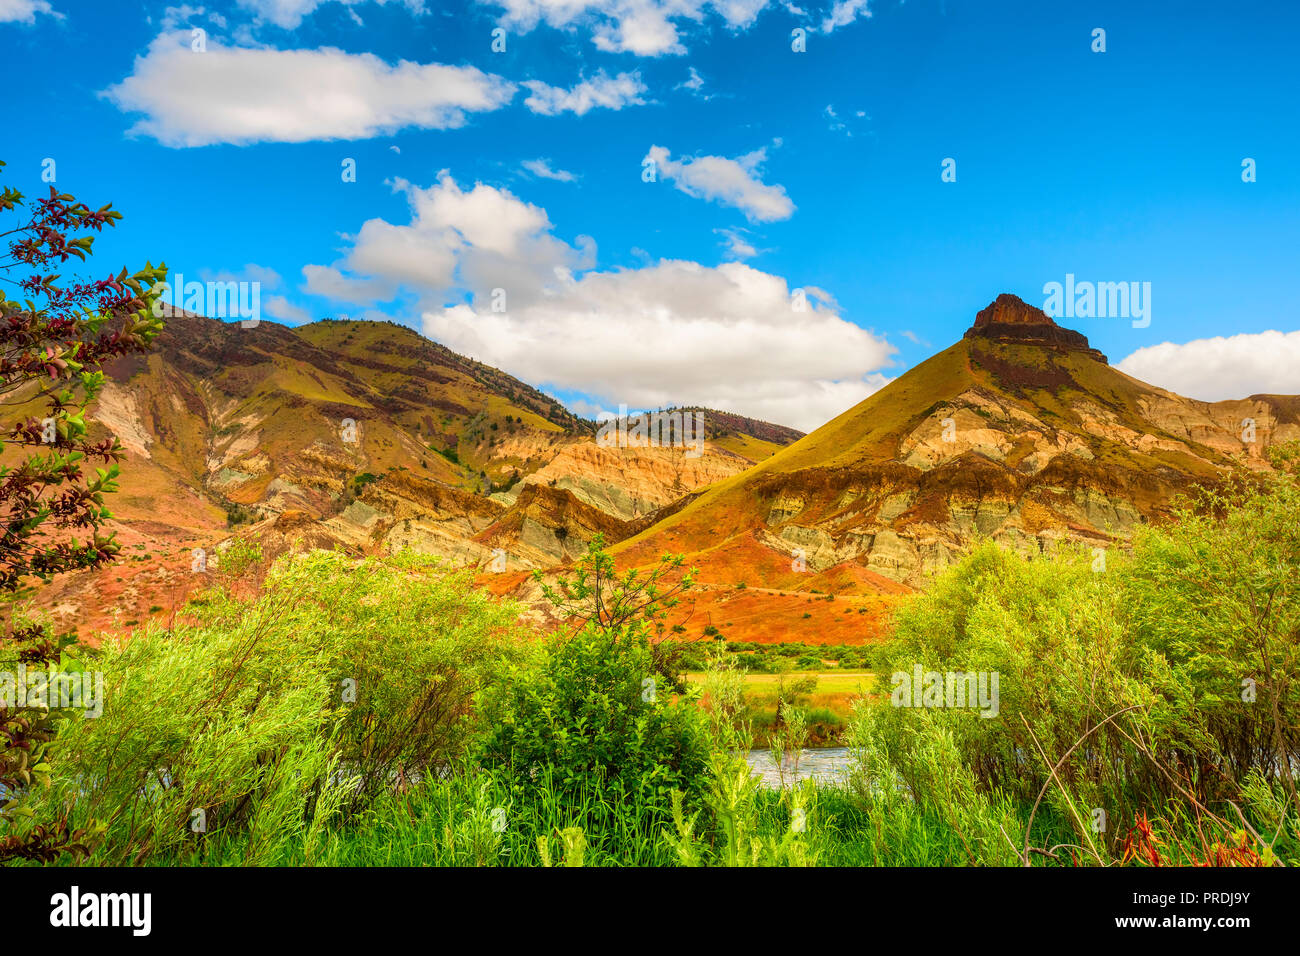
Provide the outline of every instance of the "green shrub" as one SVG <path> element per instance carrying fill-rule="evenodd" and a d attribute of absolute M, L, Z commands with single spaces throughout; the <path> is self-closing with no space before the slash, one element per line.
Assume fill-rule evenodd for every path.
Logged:
<path fill-rule="evenodd" d="M 1220 768 L 1234 781 L 1257 769 L 1271 776 L 1276 768 L 1300 766 L 1300 520 L 1300 487 L 1293 476 L 1264 477 L 1262 487 L 1243 486 L 1205 493 L 1177 510 L 1175 524 L 1136 535 L 1132 566 L 1122 579 L 1123 597 L 1134 636 L 1133 660 L 1159 695 L 1151 713 L 1165 760 L 1197 768 L 1197 790 L 1205 796 L 1216 795 Z M 1295 778 L 1284 772 L 1276 777 L 1297 804 Z M 1284 464 L 1293 447 L 1275 449 Z"/>
<path fill-rule="evenodd" d="M 672 788 L 695 791 L 706 766 L 707 747 L 703 714 L 690 701 L 675 701 L 656 679 L 649 650 L 590 625 L 572 637 L 557 640 L 540 651 L 535 659 L 516 666 L 482 696 L 482 716 L 487 732 L 478 756 L 484 768 L 502 770 L 524 783 L 548 767 L 561 789 L 615 787 L 624 793 L 667 794 Z"/>
<path fill-rule="evenodd" d="M 246 863 L 262 862 L 269 847 L 291 836 L 310 849 L 342 811 L 356 811 L 403 782 L 438 773 L 462 756 L 470 738 L 472 697 L 507 658 L 516 611 L 473 588 L 470 572 L 448 572 L 433 558 L 410 555 L 355 561 L 333 552 L 318 551 L 277 561 L 254 600 L 238 600 L 219 587 L 192 600 L 175 632 L 153 625 L 102 651 L 107 703 L 100 718 L 70 720 L 62 729 L 50 787 L 36 813 L 56 817 L 67 804 L 73 819 L 108 821 L 92 860 L 116 865 L 193 851 L 220 853 L 222 844 L 238 840 Z"/>
<path fill-rule="evenodd" d="M 564 616 L 580 623 L 576 633 L 551 640 L 482 694 L 481 709 L 485 734 L 477 755 L 484 768 L 504 772 L 524 787 L 546 769 L 562 792 L 586 788 L 597 792 L 610 790 L 648 800 L 658 795 L 666 809 L 670 790 L 678 789 L 694 795 L 701 787 L 710 747 L 704 714 L 688 699 L 674 699 L 674 690 L 685 690 L 674 654 L 651 643 L 651 630 L 662 635 L 662 615 L 690 583 L 690 575 L 668 587 L 664 577 L 682 562 L 667 559 L 647 577 L 634 571 L 618 575 L 598 536 L 570 578 L 561 578 L 554 588 L 544 584 L 544 591 Z"/>
<path fill-rule="evenodd" d="M 1151 813 L 1169 831 L 1197 834 L 1197 848 L 1177 847 L 1187 863 L 1222 860 L 1246 839 L 1258 859 L 1295 852 L 1298 824 L 1268 808 L 1295 802 L 1295 779 L 1276 769 L 1300 764 L 1300 601 L 1299 493 L 1293 476 L 1272 475 L 1225 490 L 1204 493 L 1176 508 L 1174 523 L 1140 530 L 1130 556 L 1112 553 L 1102 571 L 1088 551 L 1068 549 L 1030 560 L 989 543 L 977 547 L 896 612 L 891 640 L 874 652 L 880 690 L 889 695 L 895 672 L 985 673 L 999 675 L 998 712 L 989 718 L 970 708 L 891 706 L 889 701 L 861 705 L 849 729 L 863 774 L 877 790 L 897 785 L 922 809 L 950 816 L 985 848 L 971 858 L 995 860 L 1010 840 L 991 841 L 990 821 L 1007 826 L 1006 799 L 1041 809 L 1069 827 L 1071 851 L 1096 862 L 1131 856 L 1133 829 Z M 1261 825 L 1248 837 L 1236 813 L 1244 803 Z M 1094 824 L 1097 809 L 1109 820 L 1104 830 Z"/>

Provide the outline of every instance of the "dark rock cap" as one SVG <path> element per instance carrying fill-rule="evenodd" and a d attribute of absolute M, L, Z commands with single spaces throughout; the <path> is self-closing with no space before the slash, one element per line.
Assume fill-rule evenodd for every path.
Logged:
<path fill-rule="evenodd" d="M 1060 326 L 1042 310 L 1026 303 L 1015 294 L 1003 293 L 977 314 L 974 325 L 965 333 L 964 338 L 1042 345 L 1069 351 L 1085 351 L 1101 362 L 1106 363 L 1108 358 L 1099 351 L 1091 348 L 1084 334 Z"/>

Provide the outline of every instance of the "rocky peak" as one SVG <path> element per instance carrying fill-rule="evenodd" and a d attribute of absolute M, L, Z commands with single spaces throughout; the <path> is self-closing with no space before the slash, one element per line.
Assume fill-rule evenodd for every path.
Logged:
<path fill-rule="evenodd" d="M 1042 310 L 1026 303 L 1015 294 L 1003 293 L 977 314 L 974 325 L 965 333 L 964 338 L 971 339 L 981 338 L 996 341 L 1046 345 L 1059 349 L 1085 351 L 1101 362 L 1107 362 L 1106 356 L 1097 350 L 1090 348 L 1087 338 L 1080 333 L 1060 326 Z"/>

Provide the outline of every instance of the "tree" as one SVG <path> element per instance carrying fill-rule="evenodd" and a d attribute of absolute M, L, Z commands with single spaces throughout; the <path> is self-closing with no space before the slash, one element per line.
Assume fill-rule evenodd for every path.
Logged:
<path fill-rule="evenodd" d="M 683 630 L 681 625 L 668 628 L 667 613 L 677 606 L 681 595 L 693 588 L 696 572 L 693 568 L 682 572 L 684 555 L 664 555 L 654 569 L 647 573 L 633 568 L 619 574 L 613 558 L 605 549 L 605 536 L 598 534 L 589 542 L 587 554 L 578 562 L 573 577 L 560 576 L 554 587 L 547 583 L 540 571 L 533 572 L 533 579 L 540 584 L 543 594 L 564 620 L 576 621 L 579 630 L 591 624 L 611 634 L 615 642 L 640 645 L 650 653 L 655 672 L 667 680 L 675 691 L 684 690 L 683 667 L 680 645 L 665 641 L 668 630 L 680 634 Z"/>
<path fill-rule="evenodd" d="M 504 678 L 486 688 L 478 701 L 483 736 L 478 756 L 483 767 L 507 774 L 521 799 L 534 799 L 550 785 L 571 795 L 599 796 L 592 813 L 594 833 L 618 825 L 605 811 L 629 800 L 645 800 L 666 812 L 670 792 L 679 789 L 695 801 L 703 790 L 710 748 L 706 717 L 686 692 L 676 662 L 655 654 L 662 644 L 651 639 L 667 631 L 666 614 L 690 583 L 690 571 L 673 583 L 664 578 L 681 567 L 682 557 L 667 557 L 651 572 L 618 572 L 599 535 L 594 537 L 571 577 L 561 575 L 554 587 L 534 576 L 561 616 L 578 625 L 571 634 L 558 633 L 533 650 L 535 658 L 512 666 Z"/>
<path fill-rule="evenodd" d="M 73 257 L 83 263 L 91 253 L 95 235 L 122 218 L 109 204 L 95 211 L 53 188 L 32 207 L 21 193 L 7 186 L 0 193 L 0 215 L 22 209 L 18 225 L 0 232 L 8 251 L 0 259 L 0 404 L 11 407 L 19 419 L 0 436 L 0 600 L 8 605 L 0 642 L 0 669 L 59 670 L 74 638 L 50 635 L 43 626 L 15 618 L 14 602 L 26 595 L 33 581 L 47 582 L 62 572 L 97 568 L 115 559 L 120 547 L 103 526 L 111 517 L 103 496 L 115 490 L 122 449 L 116 438 L 90 439 L 85 413 L 105 383 L 104 364 L 114 359 L 148 350 L 163 324 L 154 312 L 158 284 L 166 277 L 165 265 L 88 281 L 64 281 L 58 270 Z M 19 696 L 0 697 L 0 783 L 10 800 L 7 811 L 20 812 L 15 798 L 34 783 L 48 780 L 45 757 L 58 717 L 52 708 L 18 705 Z M 63 852 L 82 850 L 85 833 L 68 831 L 66 823 L 0 838 L 0 862 L 8 858 L 53 859 Z"/>

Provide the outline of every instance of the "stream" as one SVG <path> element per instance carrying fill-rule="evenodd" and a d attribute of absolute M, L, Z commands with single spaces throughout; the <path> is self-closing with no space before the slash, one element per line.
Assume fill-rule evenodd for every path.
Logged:
<path fill-rule="evenodd" d="M 812 777 L 819 783 L 842 783 L 847 777 L 853 760 L 847 747 L 831 747 L 801 750 L 797 764 L 792 754 L 786 754 L 783 764 L 786 785 Z M 781 773 L 769 749 L 752 749 L 748 756 L 749 765 L 765 786 L 778 787 L 781 783 Z"/>

